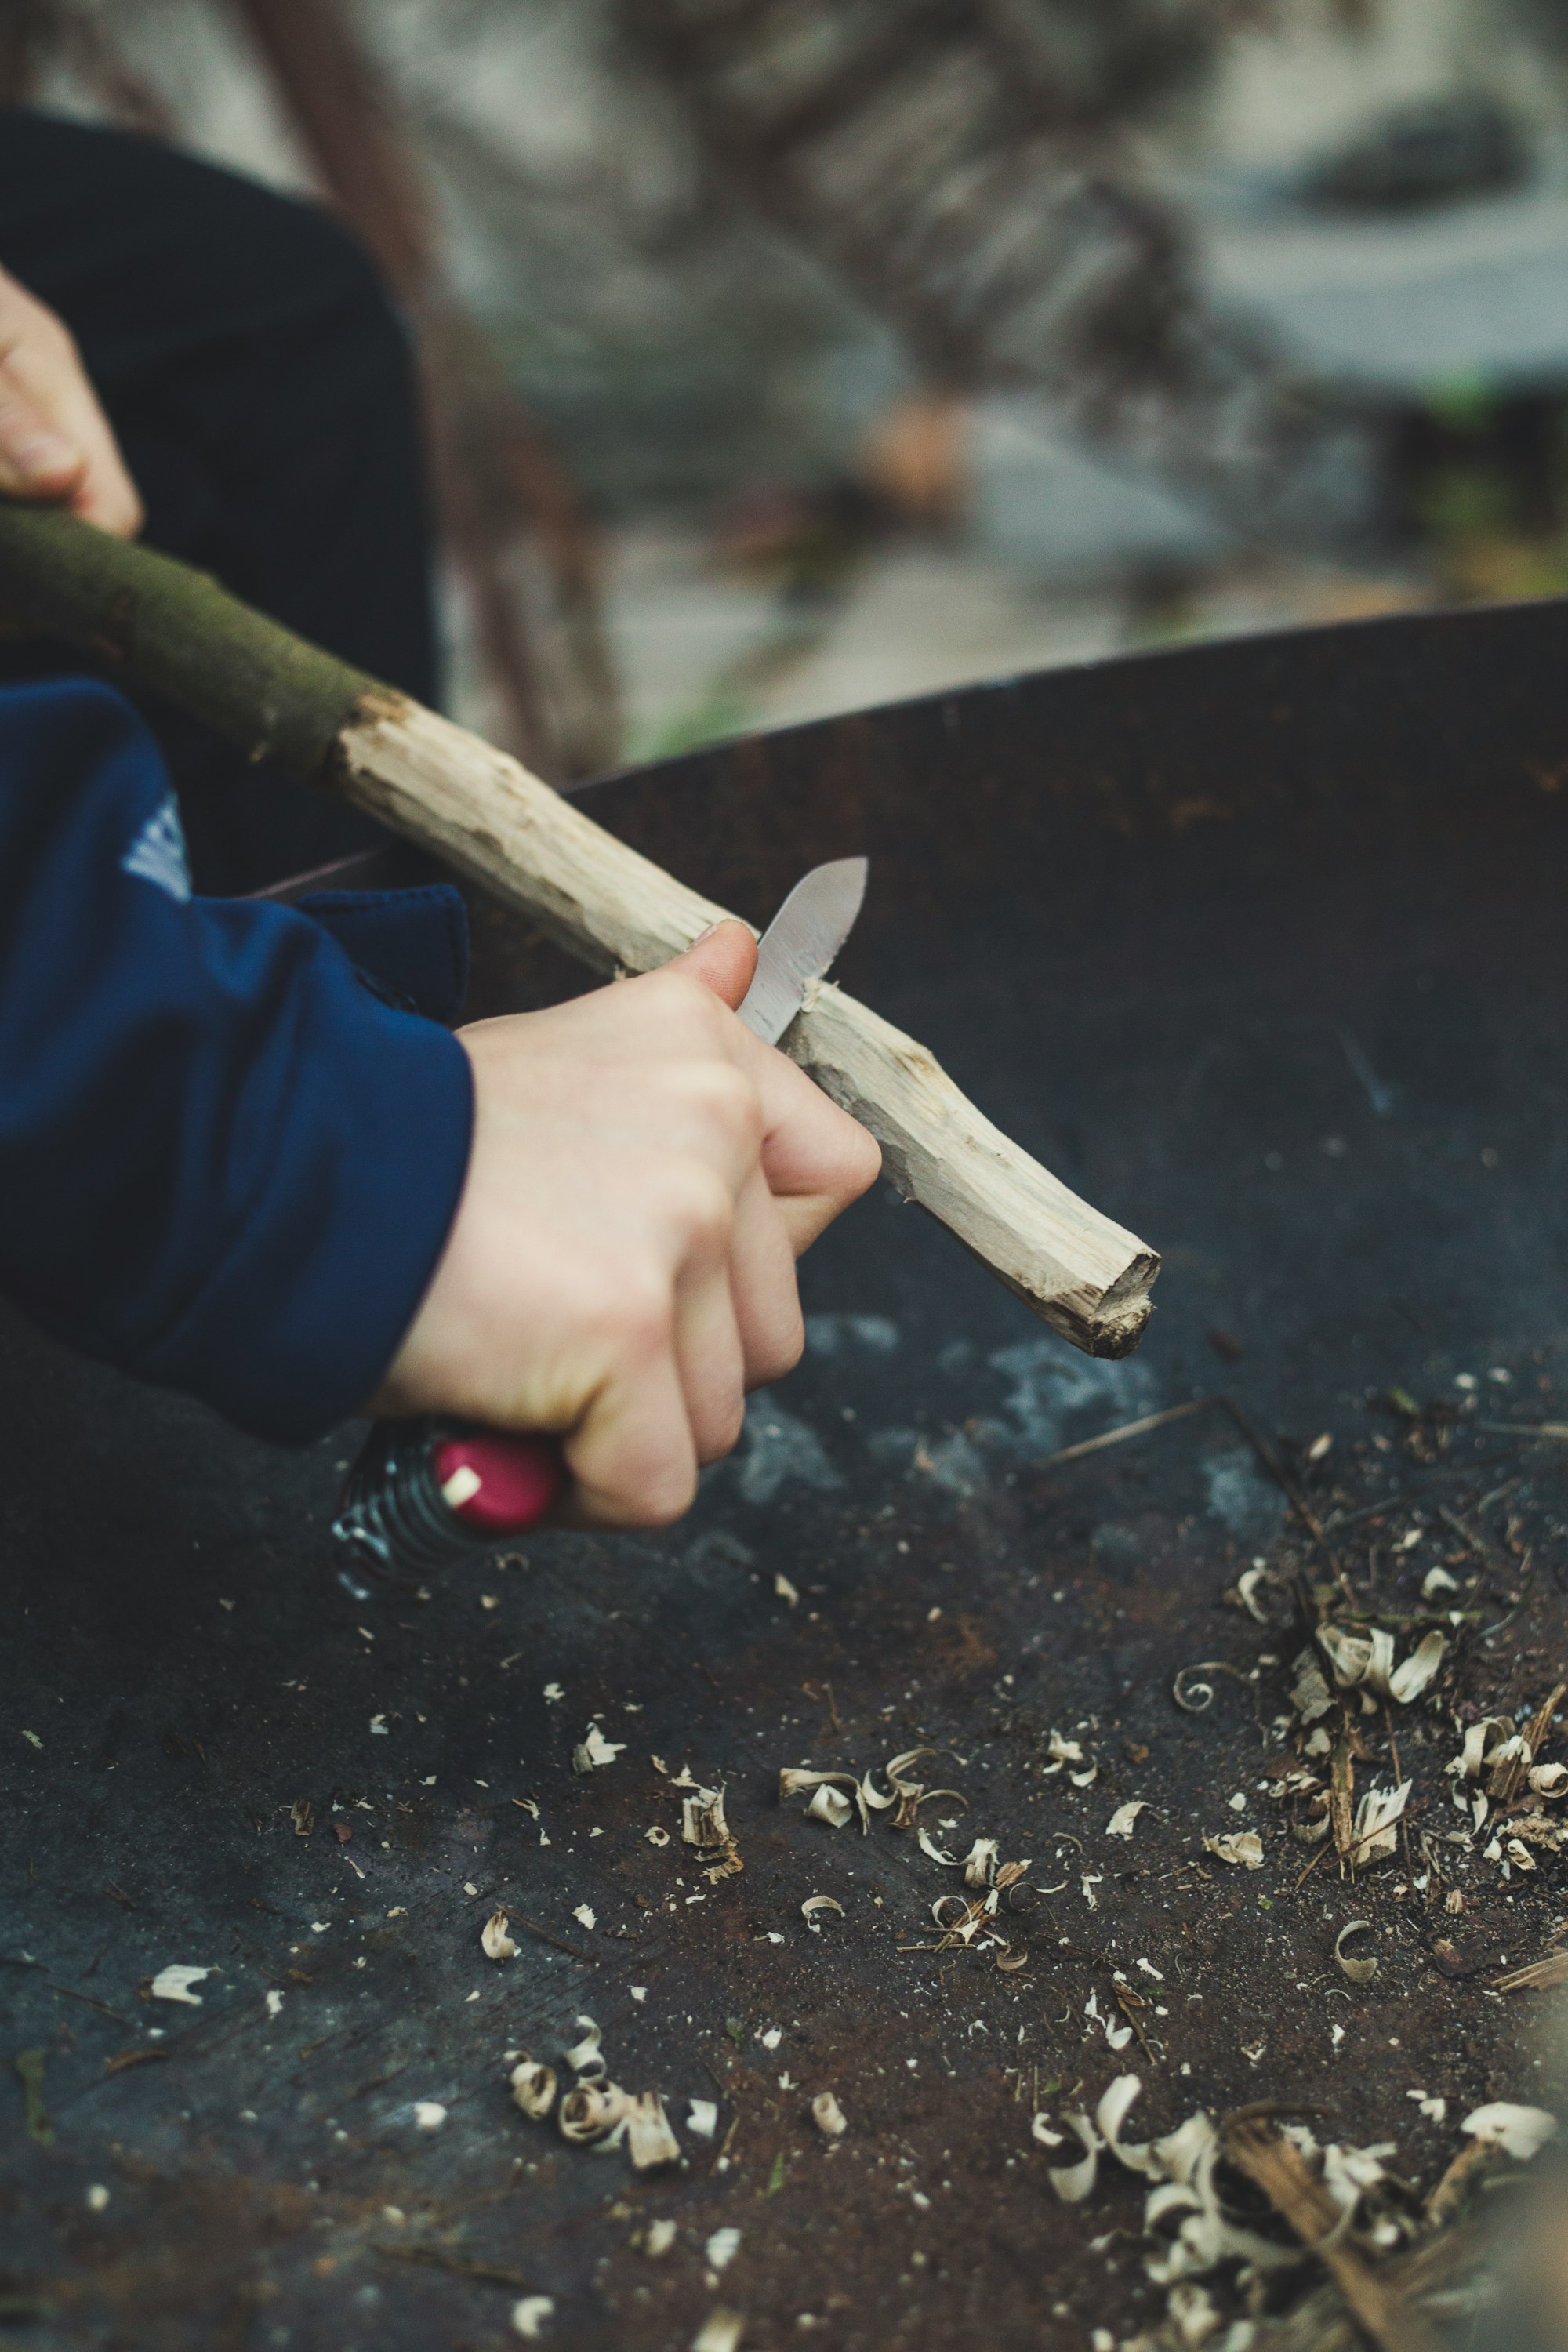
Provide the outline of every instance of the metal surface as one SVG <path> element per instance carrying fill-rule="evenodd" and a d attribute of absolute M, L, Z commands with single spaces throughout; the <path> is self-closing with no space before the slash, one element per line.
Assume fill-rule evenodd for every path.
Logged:
<path fill-rule="evenodd" d="M 745 2347 L 1072 2347 L 1159 2319 L 1136 2243 L 1138 2183 L 1113 2179 L 1079 2209 L 1052 2199 L 1029 2113 L 1096 2095 L 1131 2059 L 1147 2082 L 1138 2134 L 1262 2096 L 1309 2100 L 1426 2181 L 1448 2159 L 1467 2101 L 1533 2092 L 1529 2003 L 1488 1995 L 1498 1968 L 1539 1953 L 1563 1905 L 1560 1860 L 1515 1875 L 1439 1845 L 1450 1878 L 1416 1890 L 1403 1854 L 1351 1885 L 1290 1840 L 1259 1787 L 1295 1645 L 1285 1586 L 1264 1588 L 1265 1626 L 1220 1599 L 1254 1557 L 1331 1580 L 1236 1422 L 1210 1406 L 1116 1448 L 1047 1467 L 1059 1448 L 1223 1385 L 1327 1517 L 1339 1568 L 1404 1610 L 1445 1557 L 1475 1612 L 1449 1707 L 1533 1706 L 1562 1663 L 1567 1451 L 1507 1433 L 1516 1420 L 1564 1418 L 1568 729 L 1562 605 L 1163 653 L 745 742 L 596 789 L 586 803 L 710 893 L 755 919 L 811 857 L 870 854 L 879 886 L 845 954 L 845 983 L 922 1041 L 1024 1146 L 1167 1252 L 1152 1336 L 1122 1365 L 1074 1355 L 931 1225 L 878 1192 L 805 1261 L 810 1347 L 680 1527 L 647 1539 L 531 1538 L 520 1558 L 401 1585 L 340 1573 L 326 1531 L 352 1436 L 287 1456 L 6 1326 L 0 1364 L 6 1615 L 0 1948 L 8 2053 L 40 2052 L 43 2119 L 4 2084 L 0 2259 L 11 2341 L 32 2351 L 502 2347 L 520 2294 L 550 2294 L 558 2345 L 681 2352 L 716 2304 L 745 2315 Z M 970 1802 L 927 1809 L 939 1843 L 994 1834 L 1044 1887 L 1025 1970 L 915 1950 L 951 1878 L 881 1816 L 865 1840 L 776 1802 L 781 1763 L 873 1765 L 925 1739 Z M 581 2011 L 598 2019 L 617 2080 L 665 2092 L 688 2166 L 641 2179 L 510 2105 L 504 2053 L 558 2060 Z M 1395 1724 L 1416 1839 L 1448 1826 L 1449 1717 L 1410 1709 Z M 744 1872 L 710 1885 L 655 1758 L 726 1792 Z M 1118 1970 L 1151 1990 L 1154 2056 L 1109 2050 L 1085 2003 L 1114 2009 Z M 583 984 L 545 949 L 504 956 L 494 929 L 491 993 Z M 1373 1920 L 1378 1979 L 1347 1985 L 1331 1954 L 1346 1919 Z M 1243 1819 L 1266 1832 L 1265 1870 L 1226 1869 L 1201 1842 Z M 195 2009 L 139 1997 L 174 1962 L 213 1968 Z M 1099 1761 L 1090 1787 L 1044 1770 L 1055 1727 Z M 1208 1713 L 1172 1704 L 1175 1670 L 1213 1659 Z M 805 2109 L 828 2086 L 850 2120 L 830 2153 Z M 504 1900 L 520 1954 L 491 1964 L 479 1929 Z M 622 1754 L 585 1775 L 570 1759 L 593 1718 Z M 713 2141 L 686 2127 L 690 2095 L 721 2103 Z M 1131 1842 L 1106 1840 L 1112 1808 L 1147 1800 Z M 704 2248 L 721 2227 L 742 2239 L 716 2284 Z M 1372 1395 L 1396 1387 L 1432 1411 L 1407 1421 Z M 637 2240 L 665 2216 L 679 2234 L 657 2260 Z M 799 1906 L 819 1891 L 845 1904 L 811 1931 Z M 1417 2110 L 1412 2086 L 1448 2099 L 1446 2125 Z"/>
<path fill-rule="evenodd" d="M 766 1043 L 776 1044 L 800 1010 L 807 985 L 826 974 L 848 939 L 864 901 L 868 867 L 864 857 L 837 859 L 814 868 L 795 886 L 761 938 L 754 977 L 738 1010 L 740 1018 Z"/>

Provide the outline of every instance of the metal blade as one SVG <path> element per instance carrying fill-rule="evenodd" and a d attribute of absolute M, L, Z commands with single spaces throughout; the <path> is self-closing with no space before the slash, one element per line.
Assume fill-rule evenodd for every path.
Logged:
<path fill-rule="evenodd" d="M 800 1010 L 808 982 L 824 977 L 845 943 L 860 910 L 867 882 L 868 862 L 863 856 L 831 861 L 810 870 L 792 889 L 761 939 L 754 978 L 739 1009 L 740 1018 L 768 1044 L 776 1044 Z"/>

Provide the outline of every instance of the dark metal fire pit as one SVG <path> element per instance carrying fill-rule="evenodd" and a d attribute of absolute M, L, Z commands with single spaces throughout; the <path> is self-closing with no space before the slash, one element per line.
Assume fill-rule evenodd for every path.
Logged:
<path fill-rule="evenodd" d="M 1568 611 L 1547 605 L 1392 621 L 1146 656 L 1025 679 L 723 748 L 595 788 L 586 804 L 701 888 L 760 919 L 812 861 L 866 849 L 873 884 L 844 981 L 935 1050 L 982 1107 L 1079 1190 L 1165 1250 L 1153 1334 L 1123 1366 L 1076 1357 L 918 1215 L 873 1196 L 808 1261 L 811 1349 L 682 1526 L 659 1540 L 536 1539 L 516 1559 L 405 1589 L 341 1570 L 325 1531 L 351 1439 L 283 1457 L 6 1326 L 4 1349 L 6 1825 L 0 1930 L 10 2085 L 0 2189 L 0 2313 L 19 2347 L 500 2347 L 519 2297 L 551 2296 L 548 2338 L 566 2347 L 686 2347 L 716 2305 L 744 2315 L 746 2347 L 1079 2347 L 1158 2323 L 1164 2301 L 1142 2275 L 1135 2181 L 1107 2179 L 1089 2206 L 1058 2204 L 1028 2125 L 1138 2070 L 1149 2128 L 1267 2096 L 1327 2110 L 1335 2137 L 1397 2140 L 1407 2177 L 1435 2177 L 1470 2105 L 1538 2086 L 1524 2002 L 1486 1997 L 1497 1972 L 1543 1949 L 1560 1862 L 1513 1875 L 1447 1844 L 1451 1712 L 1534 1706 L 1561 1662 L 1568 1454 L 1521 1426 L 1553 1417 L 1564 1322 Z M 1465 1620 L 1443 1710 L 1399 1714 L 1412 1846 L 1352 1884 L 1293 1840 L 1259 1785 L 1300 1639 L 1281 1580 L 1259 1624 L 1219 1598 L 1254 1558 L 1408 1612 L 1426 1569 L 1451 1553 Z M 1022 1920 L 1028 1966 L 929 1950 L 931 1902 L 957 1883 L 880 1815 L 865 1839 L 776 1802 L 781 1764 L 872 1766 L 925 1741 L 971 1803 L 926 1810 L 939 1844 L 993 1834 L 1049 1894 Z M 661 2088 L 688 2163 L 642 2178 L 517 2114 L 502 2053 L 558 2059 L 585 2011 L 628 2089 Z M 727 1790 L 744 1873 L 709 1885 L 654 1758 Z M 1222 1388 L 1330 1536 L 1316 1545 L 1241 1423 L 1215 1403 L 1115 1448 L 1047 1466 L 1070 1444 Z M 491 992 L 577 987 L 579 976 L 497 929 Z M 1118 1970 L 1149 1996 L 1138 2041 L 1114 2054 L 1085 2004 L 1117 2013 Z M 1348 1918 L 1373 1920 L 1377 1979 L 1347 1985 L 1331 1946 Z M 1265 1834 L 1261 1873 L 1219 1864 L 1201 1841 L 1241 1823 Z M 1099 1761 L 1092 1786 L 1041 1772 L 1053 1727 Z M 195 2008 L 144 1997 L 169 1963 L 209 1968 Z M 1178 1668 L 1226 1664 L 1201 1716 L 1173 1703 Z M 594 1717 L 622 1755 L 583 1775 L 571 1756 Z M 479 1930 L 503 1902 L 519 1956 L 492 1964 Z M 828 2087 L 850 2126 L 830 2149 L 808 2113 Z M 1105 1823 L 1131 1797 L 1149 1804 L 1126 1844 Z M 687 2127 L 689 2097 L 719 2103 L 711 2140 Z M 639 2242 L 657 2218 L 679 2224 L 662 2256 Z M 720 2277 L 707 2241 L 742 2233 Z"/>

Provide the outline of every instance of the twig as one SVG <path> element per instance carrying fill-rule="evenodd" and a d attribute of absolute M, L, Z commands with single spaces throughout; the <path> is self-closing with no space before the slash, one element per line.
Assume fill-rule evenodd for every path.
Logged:
<path fill-rule="evenodd" d="M 521 1925 L 531 1933 L 584 1964 L 595 1965 L 594 1956 L 589 1955 L 547 1928 L 511 1909 L 509 1914 L 510 1919 Z"/>
<path fill-rule="evenodd" d="M 1568 1983 L 1568 1950 L 1560 1950 L 1493 1980 L 1494 1989 L 1501 1993 L 1529 1990 L 1550 1990 Z"/>
<path fill-rule="evenodd" d="M 1477 1420 L 1469 1426 L 1491 1433 L 1500 1433 L 1518 1437 L 1556 1441 L 1568 1441 L 1568 1423 L 1557 1422 L 1505 1423 Z"/>
<path fill-rule="evenodd" d="M 1307 2249 L 1324 2263 L 1355 2320 L 1383 2352 L 1436 2352 L 1435 2340 L 1423 2319 L 1410 2306 L 1395 2286 L 1374 2269 L 1359 2249 L 1339 2235 L 1346 2217 L 1293 2146 L 1275 2132 L 1265 2118 L 1232 2120 L 1226 2128 L 1225 2144 L 1229 2159 L 1258 2187 Z"/>
<path fill-rule="evenodd" d="M 1047 1457 L 1039 1466 L 1045 1468 L 1079 1459 L 1188 1417 L 1222 1400 L 1205 1396 L 1140 1418 L 1094 1437 L 1066 1447 Z"/>
<path fill-rule="evenodd" d="M 468 2260 L 428 2246 L 374 2243 L 374 2252 L 384 2258 L 429 2266 L 463 2277 L 508 2288 L 514 2292 L 526 2292 L 531 2283 L 523 2274 L 499 2265 Z"/>

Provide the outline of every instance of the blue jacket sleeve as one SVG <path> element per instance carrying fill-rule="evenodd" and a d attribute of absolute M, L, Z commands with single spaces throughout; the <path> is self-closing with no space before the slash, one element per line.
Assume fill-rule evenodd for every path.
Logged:
<path fill-rule="evenodd" d="M 466 1175 L 473 1112 L 468 1056 L 446 1029 L 371 992 L 331 929 L 281 905 L 192 898 L 176 810 L 155 744 L 124 699 L 92 682 L 67 680 L 0 690 L 0 1285 L 33 1318 L 79 1349 L 205 1401 L 244 1429 L 284 1443 L 309 1440 L 362 1405 L 390 1361 L 431 1277 Z M 374 965 L 367 932 L 355 961 Z"/>

